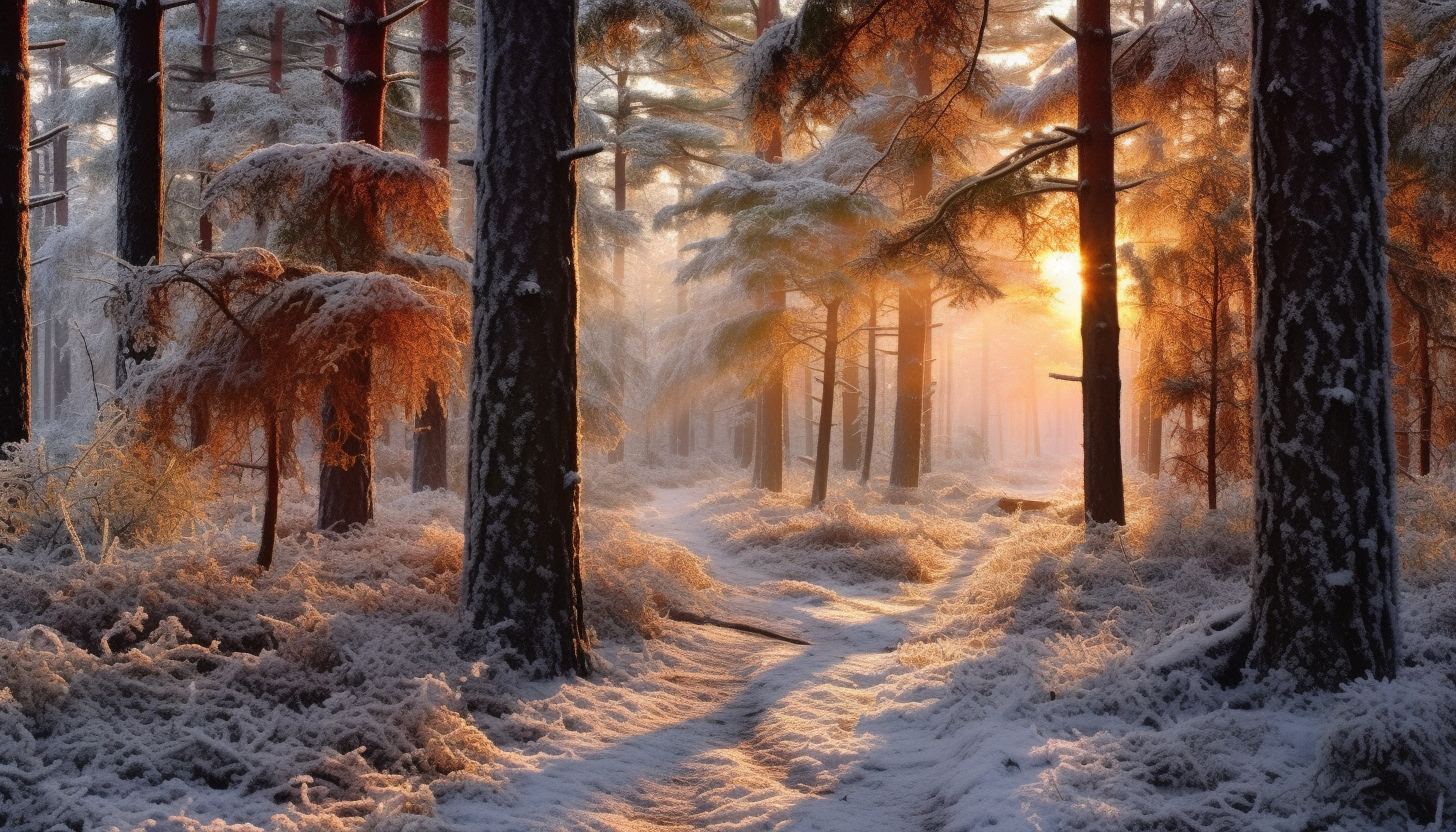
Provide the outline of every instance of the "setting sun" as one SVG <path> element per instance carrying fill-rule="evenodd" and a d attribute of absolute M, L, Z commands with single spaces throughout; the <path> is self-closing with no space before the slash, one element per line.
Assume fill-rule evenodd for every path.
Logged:
<path fill-rule="evenodd" d="M 1080 254 L 1073 252 L 1049 252 L 1039 256 L 1037 265 L 1040 276 L 1056 291 L 1056 307 L 1059 312 L 1070 320 L 1080 319 L 1081 309 L 1082 283 L 1080 272 Z"/>

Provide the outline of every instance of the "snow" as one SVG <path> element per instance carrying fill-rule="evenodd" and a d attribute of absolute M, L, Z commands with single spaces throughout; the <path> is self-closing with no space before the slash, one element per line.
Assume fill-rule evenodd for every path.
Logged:
<path fill-rule="evenodd" d="M 1251 494 L 1228 491 L 1213 514 L 1180 487 L 1133 480 L 1127 529 L 1084 534 L 1071 472 L 1029 468 L 927 474 L 923 488 L 939 502 L 899 507 L 844 478 L 822 512 L 801 508 L 802 477 L 782 496 L 753 491 L 699 459 L 680 468 L 594 465 L 585 470 L 586 607 L 597 638 L 595 677 L 535 682 L 508 669 L 492 636 L 463 627 L 456 612 L 462 503 L 449 492 L 410 493 L 402 482 L 382 482 L 376 524 L 345 536 L 312 533 L 310 503 L 294 486 L 286 496 L 277 566 L 265 575 L 249 568 L 255 520 L 246 494 L 213 502 L 177 543 L 119 545 L 103 563 L 82 561 L 62 543 L 0 552 L 0 822 L 6 829 L 243 830 L 822 830 L 1435 829 L 1456 783 L 1456 689 L 1456 596 L 1446 509 L 1456 503 L 1456 483 L 1433 479 L 1410 486 L 1401 540 L 1408 555 L 1403 669 L 1395 681 L 1360 680 L 1335 693 L 1301 692 L 1281 673 L 1220 688 L 1210 677 L 1219 648 L 1247 632 L 1247 572 L 1252 552 Z M 803 647 L 740 631 L 670 620 L 673 611 L 748 624 L 811 642 Z M 926 553 L 920 570 L 866 562 L 866 555 L 919 540 Z M 1006 494 L 1051 499 L 1052 509 L 1005 515 L 993 507 Z"/>

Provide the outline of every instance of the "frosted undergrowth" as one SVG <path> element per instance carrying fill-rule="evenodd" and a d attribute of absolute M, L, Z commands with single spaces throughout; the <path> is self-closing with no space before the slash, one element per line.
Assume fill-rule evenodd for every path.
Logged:
<path fill-rule="evenodd" d="M 709 519 L 722 537 L 724 545 L 754 565 L 787 580 L 808 581 L 835 580 L 850 584 L 877 581 L 933 582 L 947 570 L 951 553 L 965 547 L 975 534 L 970 524 L 944 511 L 923 507 L 888 505 L 873 491 L 845 483 L 817 510 L 805 510 L 802 497 L 793 493 L 773 494 L 731 489 L 709 499 L 704 506 L 721 511 Z"/>
<path fill-rule="evenodd" d="M 1269 830 L 1450 828 L 1449 812 L 1436 822 L 1456 788 L 1456 606 L 1451 577 L 1451 485 L 1432 481 L 1411 487 L 1403 505 L 1407 554 L 1403 667 L 1395 682 L 1358 681 L 1335 693 L 1302 693 L 1278 674 L 1225 687 L 1213 682 L 1220 651 L 1247 600 L 1247 574 L 1253 545 L 1248 491 L 1225 493 L 1220 513 L 1202 511 L 1196 495 L 1142 481 L 1129 491 L 1129 527 L 1088 536 L 1058 516 L 1068 499 L 1049 512 L 986 517 L 977 524 L 992 542 L 967 587 L 900 649 L 900 660 L 943 688 L 939 731 L 963 759 L 936 788 L 945 829 L 1132 830 Z"/>
<path fill-rule="evenodd" d="M 366 531 L 337 537 L 312 532 L 312 501 L 292 484 L 285 494 L 277 563 L 269 574 L 252 567 L 258 519 L 252 502 L 235 496 L 206 505 L 209 522 L 195 522 L 183 538 L 167 544 L 112 544 L 104 561 L 80 560 L 67 534 L 44 547 L 0 546 L 0 828 L 15 830 L 85 829 L 336 830 L 429 829 L 437 796 L 454 793 L 496 794 L 506 787 L 499 773 L 514 753 L 557 728 L 531 709 L 533 683 L 515 676 L 499 646 L 485 634 L 460 627 L 457 606 L 461 546 L 459 498 L 447 492 L 411 494 L 397 481 L 380 482 L 376 522 Z M 588 619 L 606 655 L 629 664 L 634 644 L 658 631 L 667 606 L 708 612 L 714 587 L 698 558 L 675 544 L 635 532 L 608 512 L 588 510 L 583 573 Z M 247 493 L 259 484 L 250 473 L 222 490 Z M 601 685 L 622 681 L 608 659 Z"/>

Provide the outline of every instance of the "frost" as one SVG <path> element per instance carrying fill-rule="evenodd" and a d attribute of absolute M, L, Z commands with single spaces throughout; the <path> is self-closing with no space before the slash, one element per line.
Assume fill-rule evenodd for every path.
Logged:
<path fill-rule="evenodd" d="M 1354 404 L 1356 400 L 1356 396 L 1350 389 L 1343 387 L 1331 387 L 1319 390 L 1319 394 L 1324 397 L 1348 405 Z"/>

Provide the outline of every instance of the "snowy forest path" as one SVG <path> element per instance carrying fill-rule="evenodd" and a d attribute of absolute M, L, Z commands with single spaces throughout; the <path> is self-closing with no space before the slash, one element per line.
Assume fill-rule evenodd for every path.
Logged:
<path fill-rule="evenodd" d="M 475 832 L 649 832 L 653 830 L 798 830 L 908 832 L 939 829 L 936 770 L 946 762 L 931 739 L 939 723 L 939 694 L 924 690 L 914 670 L 899 663 L 897 646 L 946 599 L 962 591 L 974 567 L 974 554 L 955 556 L 949 575 L 932 584 L 787 580 L 769 563 L 727 549 L 711 523 L 719 484 L 664 490 L 634 511 L 633 525 L 643 533 L 671 540 L 710 560 L 706 570 L 723 586 L 713 616 L 807 639 L 811 645 L 802 646 L 720 627 L 669 621 L 662 636 L 633 647 L 601 647 L 596 655 L 602 671 L 591 679 L 546 683 L 522 696 L 510 730 L 536 729 L 517 739 L 492 734 L 502 748 L 501 793 L 476 801 L 442 800 L 438 818 Z"/>
<path fill-rule="evenodd" d="M 861 717 L 881 709 L 879 686 L 899 669 L 896 646 L 950 594 L 959 591 L 971 567 L 959 564 L 948 578 L 928 587 L 880 582 L 868 585 L 823 587 L 801 581 L 790 582 L 722 547 L 707 521 L 711 510 L 699 506 L 712 489 L 686 488 L 660 491 L 655 502 L 639 511 L 638 530 L 667 538 L 711 559 L 708 572 L 725 585 L 721 616 L 810 640 L 810 646 L 791 646 L 748 635 L 677 625 L 667 640 L 689 638 L 709 649 L 696 656 L 707 676 L 724 681 L 709 696 L 719 704 L 709 715 L 696 752 L 672 758 L 643 776 L 630 792 L 602 797 L 604 812 L 590 828 L 618 831 L 653 829 L 691 830 L 868 829 L 889 831 L 935 829 L 927 808 L 935 803 L 924 787 L 906 789 L 916 766 L 933 766 L 934 759 L 915 760 L 914 749 L 887 749 L 896 739 L 861 729 Z M 895 755 L 898 771 L 886 775 L 885 752 Z"/>

